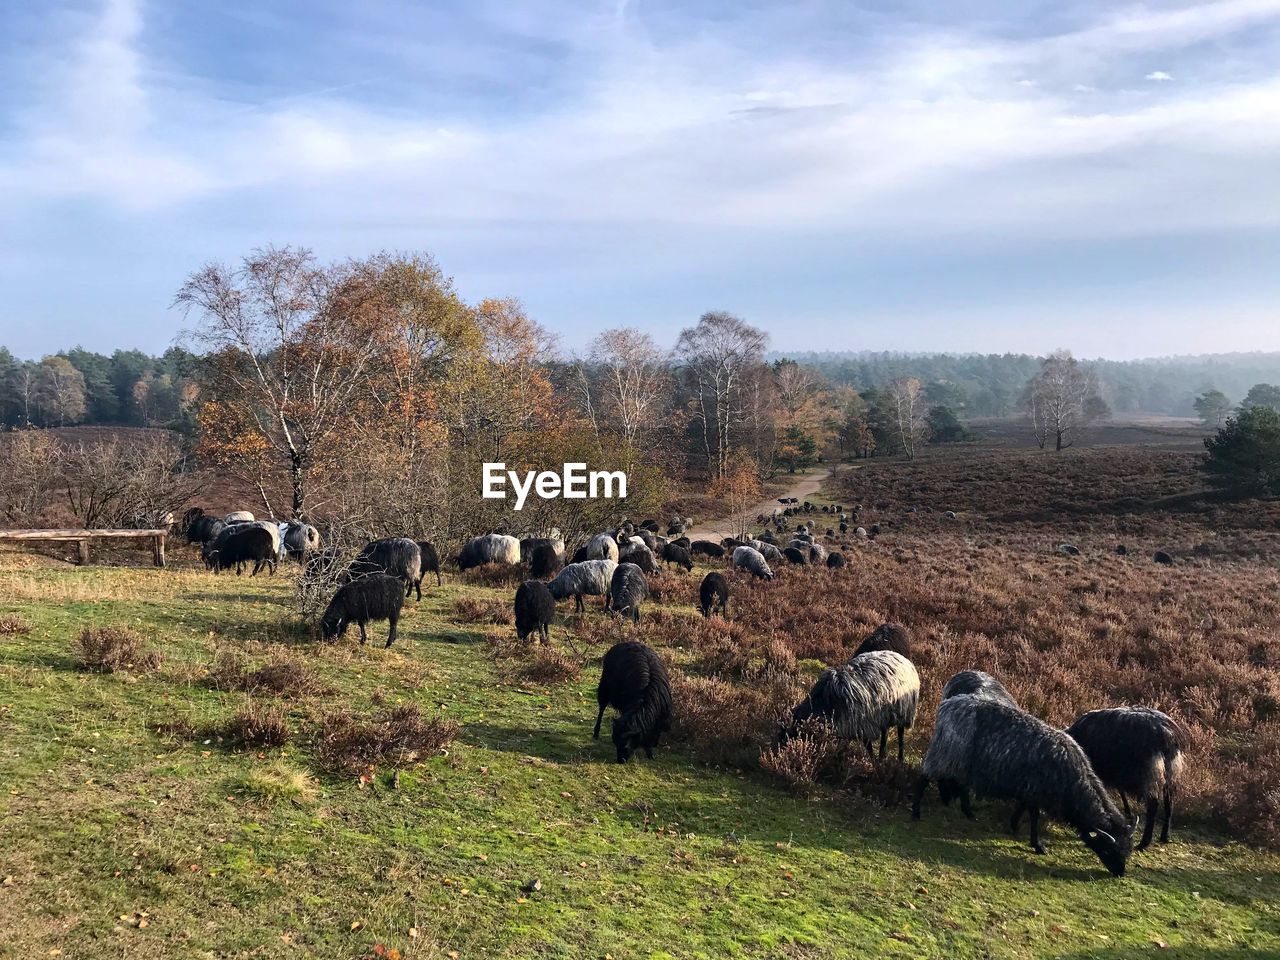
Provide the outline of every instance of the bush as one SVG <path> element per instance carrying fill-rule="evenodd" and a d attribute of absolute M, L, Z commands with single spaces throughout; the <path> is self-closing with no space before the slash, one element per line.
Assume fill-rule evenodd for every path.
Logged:
<path fill-rule="evenodd" d="M 250 670 L 237 652 L 223 650 L 218 653 L 208 672 L 209 682 L 218 689 L 254 693 L 264 692 L 286 697 L 302 697 L 326 692 L 324 688 L 307 665 L 294 654 L 284 651 L 275 652 L 260 666 Z"/>
<path fill-rule="evenodd" d="M 284 711 L 277 705 L 264 705 L 251 700 L 227 722 L 222 731 L 222 736 L 230 743 L 256 747 L 272 747 L 284 745 L 291 739 L 291 731 Z"/>
<path fill-rule="evenodd" d="M 156 668 L 163 659 L 160 653 L 150 650 L 145 640 L 139 634 L 127 627 L 103 627 L 83 629 L 77 640 L 78 657 L 77 662 L 81 669 L 106 673 L 125 671 L 134 672 L 145 672 Z"/>
<path fill-rule="evenodd" d="M 1206 454 L 1203 467 L 1214 485 L 1237 488 L 1254 493 L 1280 494 L 1280 413 L 1268 406 L 1254 406 L 1229 419 L 1216 435 L 1205 439 Z"/>
<path fill-rule="evenodd" d="M 517 667 L 515 673 L 519 679 L 539 685 L 549 685 L 578 679 L 581 673 L 581 667 L 577 662 L 555 648 L 544 645 L 536 645 L 529 650 L 529 655 Z"/>
<path fill-rule="evenodd" d="M 30 626 L 28 622 L 18 614 L 14 613 L 0 615 L 0 636 L 9 635 L 25 634 L 29 632 Z"/>
<path fill-rule="evenodd" d="M 406 704 L 395 708 L 368 722 L 358 720 L 349 713 L 333 714 L 323 721 L 316 750 L 318 760 L 324 769 L 334 774 L 347 777 L 370 775 L 381 764 L 401 766 L 420 761 L 439 752 L 456 738 L 460 728 L 456 722 L 443 718 L 425 719 L 416 704 Z"/>

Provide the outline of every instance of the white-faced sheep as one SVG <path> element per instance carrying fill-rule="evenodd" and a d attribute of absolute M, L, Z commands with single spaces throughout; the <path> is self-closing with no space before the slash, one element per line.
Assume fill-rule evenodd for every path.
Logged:
<path fill-rule="evenodd" d="M 346 579 L 353 580 L 375 573 L 382 573 L 398 578 L 403 584 L 406 598 L 417 586 L 419 600 L 421 597 L 420 589 L 421 573 L 421 549 L 415 541 L 407 538 L 384 538 L 367 543 L 353 560 L 347 571 Z"/>
<path fill-rule="evenodd" d="M 610 593 L 610 603 L 613 613 L 638 623 L 641 615 L 641 604 L 648 596 L 648 585 L 643 570 L 634 563 L 622 562 L 616 566 L 611 578 Z"/>
<path fill-rule="evenodd" d="M 1078 835 L 1113 875 L 1123 876 L 1132 846 L 1132 827 L 1111 801 L 1082 748 L 1068 734 L 999 699 L 960 694 L 942 701 L 913 801 L 912 817 L 919 820 L 921 800 L 930 780 L 947 780 L 957 785 L 963 813 L 973 820 L 968 794 L 1011 800 L 1017 805 L 1013 827 L 1023 807 L 1031 812 L 1031 848 L 1037 853 L 1045 853 L 1040 837 L 1040 813 L 1054 816 L 1075 827 Z"/>
<path fill-rule="evenodd" d="M 587 560 L 599 560 L 603 559 L 610 560 L 616 563 L 619 558 L 619 546 L 614 537 L 607 533 L 603 533 L 594 537 L 587 543 L 585 548 L 586 552 L 585 556 Z"/>
<path fill-rule="evenodd" d="M 322 633 L 325 640 L 332 642 L 345 633 L 349 624 L 355 622 L 359 628 L 361 645 L 367 642 L 366 625 L 372 621 L 389 620 L 389 632 L 385 647 L 390 648 L 395 640 L 397 627 L 405 597 L 402 580 L 382 573 L 375 573 L 349 582 L 336 591 L 321 620 Z"/>
<path fill-rule="evenodd" d="M 729 619 L 729 610 L 730 590 L 728 582 L 722 573 L 713 570 L 705 576 L 700 585 L 699 592 L 699 609 L 704 617 L 708 617 L 719 611 L 725 619 Z"/>
<path fill-rule="evenodd" d="M 554 599 L 544 582 L 540 580 L 529 580 L 522 583 L 517 589 L 514 600 L 514 614 L 518 639 L 523 643 L 531 634 L 538 632 L 543 642 L 549 642 L 549 626 L 554 620 L 556 608 Z"/>
<path fill-rule="evenodd" d="M 463 547 L 457 559 L 458 569 L 463 572 L 467 570 L 491 564 L 514 566 L 521 562 L 520 541 L 513 536 L 492 533 L 471 539 Z"/>
<path fill-rule="evenodd" d="M 597 695 L 599 709 L 593 736 L 598 739 L 605 708 L 612 705 L 621 715 L 613 721 L 612 734 L 618 763 L 626 763 L 637 749 L 642 747 L 649 759 L 653 759 L 653 748 L 658 744 L 661 733 L 670 729 L 672 703 L 670 686 L 664 666 L 654 650 L 639 642 L 625 642 L 614 645 L 605 655 Z"/>
<path fill-rule="evenodd" d="M 1144 850 L 1151 842 L 1160 799 L 1164 804 L 1160 843 L 1168 843 L 1172 814 L 1172 802 L 1183 767 L 1183 756 L 1187 741 L 1185 731 L 1172 718 L 1160 711 L 1145 707 L 1130 706 L 1090 711 L 1081 716 L 1066 732 L 1081 746 L 1104 785 L 1120 793 L 1126 817 L 1131 816 L 1128 795 L 1146 803 L 1146 818 L 1142 838 L 1135 849 Z"/>
<path fill-rule="evenodd" d="M 602 596 L 607 610 L 609 591 L 612 577 L 617 564 L 611 559 L 598 559 L 569 564 L 547 585 L 552 595 L 558 601 L 571 596 L 575 598 L 575 607 L 578 612 L 584 611 L 583 596 Z"/>
<path fill-rule="evenodd" d="M 811 718 L 823 719 L 831 724 L 840 738 L 863 743 L 869 755 L 873 755 L 873 740 L 880 738 L 879 757 L 885 758 L 889 729 L 897 729 L 899 762 L 904 759 L 904 731 L 914 725 L 919 699 L 920 685 L 918 673 L 908 659 L 891 651 L 876 651 L 855 657 L 846 664 L 823 672 L 807 697 L 792 710 L 790 727 L 781 732 L 780 743 L 794 735 L 796 726 Z"/>
<path fill-rule="evenodd" d="M 745 570 L 754 577 L 771 581 L 775 575 L 762 554 L 752 547 L 744 545 L 734 548 L 732 556 L 732 564 L 736 568 Z"/>

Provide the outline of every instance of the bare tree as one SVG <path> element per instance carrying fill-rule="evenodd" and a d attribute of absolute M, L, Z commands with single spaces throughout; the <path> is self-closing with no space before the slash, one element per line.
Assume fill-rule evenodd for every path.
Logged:
<path fill-rule="evenodd" d="M 749 371 L 759 367 L 768 339 L 766 334 L 727 312 L 714 311 L 703 314 L 696 326 L 682 330 L 675 349 L 676 361 L 686 372 L 692 397 L 693 413 L 698 426 L 709 473 L 714 479 L 725 475 L 736 434 L 740 430 Z"/>
<path fill-rule="evenodd" d="M 1052 437 L 1055 450 L 1059 451 L 1072 445 L 1080 428 L 1106 409 L 1099 396 L 1094 373 L 1083 369 L 1069 351 L 1059 349 L 1044 359 L 1041 370 L 1028 384 L 1024 393 L 1023 404 L 1041 450 Z"/>
<path fill-rule="evenodd" d="M 633 454 L 639 448 L 644 431 L 652 427 L 658 418 L 668 382 L 667 357 L 650 336 L 634 328 L 618 328 L 604 331 L 590 343 L 586 364 L 578 363 L 575 374 L 585 413 L 599 432 L 601 419 L 619 436 L 626 450 Z"/>
<path fill-rule="evenodd" d="M 928 431 L 927 418 L 928 406 L 923 385 L 919 379 L 912 377 L 900 377 L 889 382 L 886 387 L 901 445 L 908 459 L 914 459 L 916 446 L 926 438 Z"/>

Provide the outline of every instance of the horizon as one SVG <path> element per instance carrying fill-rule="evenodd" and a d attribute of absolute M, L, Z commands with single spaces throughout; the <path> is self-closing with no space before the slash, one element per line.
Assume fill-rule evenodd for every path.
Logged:
<path fill-rule="evenodd" d="M 604 327 L 639 326 L 666 344 L 707 309 L 727 309 L 769 333 L 776 350 L 1044 354 L 1063 345 L 1082 357 L 1126 360 L 1280 349 L 1279 279 L 1270 265 L 1280 251 L 1279 0 L 1007 8 L 981 0 L 931 10 L 928 5 L 763 4 L 747 8 L 649 3 L 418 6 L 394 0 L 352 8 L 326 0 L 297 13 L 240 2 L 180 9 L 141 0 L 79 0 L 1 12 L 0 190 L 10 221 L 0 253 L 0 338 L 19 356 L 44 356 L 79 340 L 88 349 L 164 350 L 184 324 L 170 304 L 184 278 L 209 260 L 231 262 L 268 241 L 304 244 L 325 261 L 390 249 L 430 252 L 468 300 L 513 295 L 565 345 L 581 346 Z"/>

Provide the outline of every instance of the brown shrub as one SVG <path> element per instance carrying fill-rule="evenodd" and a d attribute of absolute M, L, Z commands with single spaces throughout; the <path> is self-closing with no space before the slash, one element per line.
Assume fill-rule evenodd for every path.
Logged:
<path fill-rule="evenodd" d="M 514 610 L 511 603 L 494 599 L 465 596 L 456 601 L 453 618 L 454 622 L 467 623 L 480 623 L 502 625 L 514 625 Z"/>
<path fill-rule="evenodd" d="M 396 707 L 369 721 L 358 720 L 349 713 L 332 714 L 322 722 L 319 741 L 316 748 L 317 758 L 323 768 L 334 774 L 347 777 L 371 774 L 379 765 L 406 765 L 423 760 L 437 753 L 454 740 L 461 728 L 456 722 L 443 718 L 425 719 L 417 705 L 407 704 Z"/>
<path fill-rule="evenodd" d="M 93 627 L 83 629 L 77 639 L 77 662 L 81 669 L 107 673 L 124 671 L 138 673 L 153 670 L 160 664 L 163 658 L 159 652 L 151 650 L 144 638 L 130 628 L 114 626 L 101 628 Z"/>
<path fill-rule="evenodd" d="M 23 634 L 28 633 L 30 629 L 29 623 L 20 615 L 16 613 L 7 613 L 5 614 L 0 614 L 0 636 Z"/>
<path fill-rule="evenodd" d="M 208 681 L 218 689 L 254 693 L 264 692 L 286 697 L 304 697 L 325 692 L 325 688 L 316 677 L 310 667 L 297 656 L 287 651 L 274 651 L 263 664 L 251 669 L 236 651 L 220 650 L 208 671 Z"/>
<path fill-rule="evenodd" d="M 548 685 L 577 680 L 581 674 L 581 667 L 579 663 L 555 648 L 545 645 L 535 645 L 529 652 L 526 658 L 521 661 L 516 669 L 516 676 L 527 682 L 542 685 Z"/>
<path fill-rule="evenodd" d="M 221 736 L 230 743 L 256 747 L 271 747 L 284 745 L 292 738 L 286 714 L 277 704 L 264 705 L 251 699 L 245 706 L 230 718 L 221 731 Z"/>
<path fill-rule="evenodd" d="M 673 738 L 689 743 L 697 753 L 707 759 L 740 766 L 754 764 L 762 748 L 771 743 L 780 722 L 790 707 L 788 686 L 780 684 L 739 685 L 715 678 L 688 676 L 676 669 L 670 671 L 673 707 Z"/>

